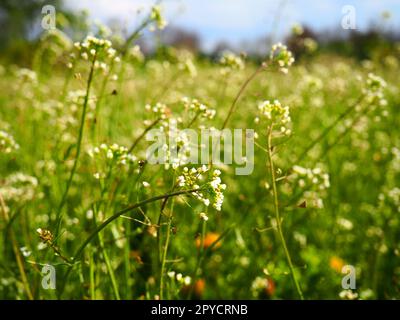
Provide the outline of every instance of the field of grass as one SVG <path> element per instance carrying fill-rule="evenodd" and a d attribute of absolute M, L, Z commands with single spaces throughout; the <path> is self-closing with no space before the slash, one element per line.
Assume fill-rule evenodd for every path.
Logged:
<path fill-rule="evenodd" d="M 25 67 L 7 64 L 0 66 L 0 299 L 299 299 L 391 299 L 400 297 L 400 135 L 399 54 L 361 62 L 332 55 L 308 57 L 292 62 L 286 48 L 278 47 L 274 54 L 257 63 L 243 56 L 225 55 L 225 59 L 208 60 L 171 48 L 161 56 L 143 58 L 138 48 L 113 52 L 108 43 L 95 38 L 74 46 L 70 40 L 55 32 L 43 40 L 32 55 L 32 65 Z M 180 129 L 254 129 L 256 133 L 254 152 L 254 169 L 249 175 L 237 175 L 235 169 L 243 165 L 208 162 L 202 170 L 201 164 L 183 164 L 186 138 L 179 133 L 171 138 L 178 144 L 176 159 L 170 154 L 171 165 L 150 163 L 146 152 L 154 142 L 146 139 L 147 132 L 167 132 L 174 123 Z M 346 289 L 341 286 L 347 265 L 355 267 L 356 289 Z"/>

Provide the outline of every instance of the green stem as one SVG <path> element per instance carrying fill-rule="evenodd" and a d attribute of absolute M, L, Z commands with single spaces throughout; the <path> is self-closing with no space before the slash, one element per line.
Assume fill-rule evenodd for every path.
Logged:
<path fill-rule="evenodd" d="M 89 265 L 90 283 L 90 294 L 91 300 L 96 300 L 95 287 L 95 271 L 94 256 L 93 252 L 91 252 L 89 258 Z"/>
<path fill-rule="evenodd" d="M 281 223 L 281 219 L 279 209 L 279 204 L 277 188 L 276 183 L 275 171 L 274 167 L 272 151 L 272 135 L 273 125 L 269 126 L 267 142 L 268 144 L 268 157 L 269 165 L 271 173 L 271 181 L 274 200 L 274 207 L 277 229 L 282 246 L 284 250 L 287 262 L 289 266 L 292 280 L 298 294 L 301 300 L 304 300 L 304 297 L 298 281 L 296 277 L 292 261 L 283 233 Z"/>
<path fill-rule="evenodd" d="M 16 260 L 19 271 L 21 276 L 21 280 L 23 284 L 24 289 L 29 300 L 34 300 L 34 298 L 32 292 L 30 288 L 29 283 L 26 272 L 25 271 L 23 259 L 19 248 L 20 248 L 16 238 L 13 230 L 10 228 L 9 232 L 10 240 L 12 247 Z M 0 206 L 2 210 L 4 217 L 5 221 L 8 222 L 9 218 L 4 200 L 0 192 Z"/>
<path fill-rule="evenodd" d="M 87 82 L 86 94 L 85 96 L 82 113 L 79 131 L 77 142 L 77 148 L 76 155 L 73 166 L 67 184 L 66 188 L 61 201 L 57 212 L 55 237 L 57 240 L 62 220 L 62 211 L 64 206 L 66 202 L 67 196 L 75 174 L 80 154 L 84 128 L 90 91 L 94 72 L 94 67 L 97 55 L 97 52 L 93 57 L 93 58 L 89 75 Z"/>
<path fill-rule="evenodd" d="M 358 116 L 353 119 L 353 120 L 347 128 L 340 134 L 336 138 L 333 143 L 327 145 L 324 149 L 324 153 L 319 159 L 314 161 L 313 164 L 314 165 L 328 155 L 331 150 L 352 130 L 358 121 L 364 116 L 370 114 L 368 113 L 374 110 L 374 109 L 369 107 L 371 105 L 367 105 L 359 114 Z"/>
<path fill-rule="evenodd" d="M 164 290 L 164 273 L 166 260 L 167 254 L 170 238 L 172 219 L 172 212 L 171 212 L 168 218 L 167 230 L 165 242 L 163 249 L 162 260 L 161 258 L 160 278 L 160 300 L 163 300 L 164 298 L 163 294 Z"/>
<path fill-rule="evenodd" d="M 106 266 L 111 282 L 114 295 L 117 300 L 121 300 L 121 298 L 119 292 L 118 287 L 110 260 L 106 251 L 104 247 L 104 242 L 102 233 L 98 233 L 98 237 L 100 245 L 101 250 L 103 255 Z"/>
<path fill-rule="evenodd" d="M 144 136 L 153 128 L 154 128 L 160 120 L 161 122 L 161 118 L 158 118 L 155 120 L 147 127 L 145 129 L 135 140 L 130 147 L 128 151 L 128 153 L 131 153 Z"/>
<path fill-rule="evenodd" d="M 315 139 L 311 142 L 308 146 L 296 160 L 294 163 L 300 163 L 314 147 L 316 145 L 328 135 L 331 130 L 339 124 L 341 120 L 342 120 L 353 111 L 355 110 L 357 106 L 361 103 L 365 96 L 363 95 L 357 99 L 356 103 L 349 107 L 335 119 L 335 121 L 330 125 Z"/>
<path fill-rule="evenodd" d="M 236 108 L 237 103 L 245 90 L 249 84 L 260 72 L 266 68 L 266 64 L 264 63 L 263 63 L 250 75 L 242 85 L 239 91 L 233 101 L 231 105 L 227 115 L 221 128 L 221 131 L 226 128 L 227 125 L 230 119 Z"/>
<path fill-rule="evenodd" d="M 66 283 L 73 266 L 81 256 L 84 250 L 87 246 L 97 235 L 100 232 L 108 226 L 112 222 L 124 214 L 131 211 L 144 206 L 150 203 L 165 199 L 176 196 L 188 194 L 201 191 L 203 189 L 194 189 L 184 190 L 162 195 L 153 197 L 142 201 L 128 207 L 118 212 L 111 216 L 95 228 L 92 232 L 81 245 L 77 250 L 72 259 L 73 264 L 69 266 L 64 277 L 64 283 L 60 291 L 59 298 L 62 294 Z"/>
<path fill-rule="evenodd" d="M 190 287 L 189 292 L 187 297 L 189 301 L 190 300 L 192 296 L 195 284 L 197 279 L 197 275 L 203 260 L 204 254 L 204 242 L 206 231 L 206 221 L 202 219 L 202 229 L 200 241 L 200 247 L 198 252 L 196 264 L 192 277 L 192 284 Z"/>

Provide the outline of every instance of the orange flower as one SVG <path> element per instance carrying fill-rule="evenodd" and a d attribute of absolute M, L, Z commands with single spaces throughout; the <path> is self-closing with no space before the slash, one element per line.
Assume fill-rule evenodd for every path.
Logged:
<path fill-rule="evenodd" d="M 340 274 L 342 269 L 345 264 L 345 263 L 341 258 L 336 256 L 332 256 L 329 263 L 331 268 Z"/>
<path fill-rule="evenodd" d="M 265 289 L 266 294 L 270 297 L 275 293 L 275 289 L 276 289 L 275 283 L 272 278 L 268 278 L 266 279 L 267 285 Z"/>
<path fill-rule="evenodd" d="M 194 292 L 195 296 L 199 298 L 202 297 L 205 287 L 205 280 L 203 279 L 199 279 L 195 282 L 194 287 Z"/>
<path fill-rule="evenodd" d="M 182 291 L 183 296 L 187 296 L 188 294 L 192 293 L 194 299 L 201 299 L 203 295 L 205 288 L 205 280 L 203 279 L 199 279 L 193 284 L 183 286 Z"/>
<path fill-rule="evenodd" d="M 206 249 L 210 247 L 211 245 L 215 244 L 213 248 L 218 248 L 222 245 L 221 244 L 219 240 L 218 243 L 215 243 L 220 237 L 220 234 L 212 232 L 210 232 L 206 234 L 204 238 L 204 249 Z M 201 244 L 201 238 L 199 237 L 197 238 L 196 239 L 196 247 L 199 248 L 200 248 Z"/>

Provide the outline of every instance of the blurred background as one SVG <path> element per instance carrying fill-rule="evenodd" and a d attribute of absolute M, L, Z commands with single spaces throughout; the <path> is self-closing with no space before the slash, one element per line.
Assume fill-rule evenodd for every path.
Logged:
<path fill-rule="evenodd" d="M 286 42 L 297 55 L 301 55 L 302 47 L 307 46 L 317 53 L 326 51 L 355 57 L 359 59 L 368 59 L 379 50 L 385 55 L 400 39 L 400 0 L 330 0 L 314 2 L 306 0 L 281 0 L 277 1 L 249 0 L 170 0 L 158 1 L 132 0 L 94 0 L 50 0 L 46 1 L 34 0 L 0 0 L 0 24 L 1 28 L 0 41 L 1 59 L 28 61 L 30 52 L 26 48 L 26 39 L 34 47 L 45 30 L 40 26 L 43 18 L 42 7 L 49 3 L 56 8 L 56 27 L 75 40 L 80 40 L 88 33 L 98 33 L 99 29 L 126 39 L 148 13 L 150 7 L 156 3 L 160 4 L 168 24 L 164 30 L 155 32 L 147 31 L 140 39 L 141 48 L 147 54 L 152 54 L 159 45 L 182 47 L 207 56 L 213 56 L 226 49 L 238 52 L 244 50 L 252 56 L 263 56 L 273 42 Z M 349 14 L 343 6 L 354 6 L 355 29 L 343 29 L 342 22 Z"/>

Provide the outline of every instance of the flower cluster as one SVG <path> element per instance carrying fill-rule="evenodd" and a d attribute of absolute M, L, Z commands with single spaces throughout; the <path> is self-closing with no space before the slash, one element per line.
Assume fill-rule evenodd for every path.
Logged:
<path fill-rule="evenodd" d="M 322 190 L 326 189 L 330 187 L 330 183 L 329 176 L 326 172 L 325 174 L 322 169 L 318 168 L 311 169 L 307 168 L 305 168 L 296 165 L 292 169 L 294 178 L 299 178 L 298 182 L 300 187 L 304 187 L 307 183 L 306 181 L 313 184 L 318 186 L 318 189 Z"/>
<path fill-rule="evenodd" d="M 323 89 L 323 81 L 319 78 L 315 76 L 309 74 L 305 74 L 304 76 L 304 80 L 301 85 L 304 87 L 304 90 L 316 92 L 321 91 L 319 90 Z"/>
<path fill-rule="evenodd" d="M 0 192 L 3 196 L 6 201 L 12 200 L 16 202 L 23 202 L 32 200 L 35 196 L 37 187 L 38 185 L 38 181 L 35 177 L 31 176 L 18 172 L 11 175 L 6 178 L 4 182 L 0 187 Z"/>
<path fill-rule="evenodd" d="M 181 70 L 183 70 L 189 74 L 192 78 L 196 77 L 198 73 L 197 70 L 197 69 L 193 61 L 193 59 L 189 58 L 185 58 L 183 61 L 178 64 L 178 68 Z"/>
<path fill-rule="evenodd" d="M 201 117 L 209 119 L 213 119 L 216 113 L 216 111 L 201 103 L 196 99 L 190 99 L 187 97 L 183 97 L 181 100 L 186 110 L 190 110 L 194 112 L 195 114 L 199 114 Z"/>
<path fill-rule="evenodd" d="M 366 82 L 368 89 L 375 92 L 378 91 L 380 91 L 385 88 L 387 84 L 386 83 L 382 78 L 372 73 L 369 73 L 367 77 L 367 81 Z"/>
<path fill-rule="evenodd" d="M 132 61 L 140 63 L 144 61 L 144 54 L 143 54 L 139 45 L 134 45 L 133 47 L 129 49 L 128 54 L 129 58 L 133 59 L 132 60 Z"/>
<path fill-rule="evenodd" d="M 52 130 L 55 131 L 63 143 L 72 143 L 76 141 L 75 135 L 79 124 L 79 118 L 81 114 L 82 107 L 86 94 L 85 90 L 72 90 L 68 92 L 64 103 L 51 99 L 34 104 L 36 109 L 44 114 L 48 119 L 48 123 L 52 126 Z M 96 97 L 93 93 L 89 95 L 87 109 L 87 119 L 90 120 L 94 118 L 94 112 L 96 105 Z"/>
<path fill-rule="evenodd" d="M 400 172 L 400 149 L 396 147 L 393 147 L 391 150 L 391 152 L 393 156 L 390 166 L 393 170 L 395 172 Z"/>
<path fill-rule="evenodd" d="M 159 5 L 155 5 L 151 8 L 150 19 L 155 22 L 157 27 L 159 30 L 163 30 L 167 25 L 168 24 L 166 20 L 163 17 L 161 13 L 161 8 Z"/>
<path fill-rule="evenodd" d="M 102 165 L 106 167 L 101 170 L 96 172 L 93 176 L 97 179 L 104 178 L 106 177 L 106 169 L 110 170 L 115 166 L 124 167 L 128 167 L 134 163 L 137 158 L 133 155 L 129 153 L 127 148 L 123 146 L 119 146 L 118 144 L 107 145 L 105 144 L 101 144 L 100 147 L 95 147 L 89 150 L 88 153 L 91 158 L 96 159 L 100 161 Z"/>
<path fill-rule="evenodd" d="M 192 148 L 190 138 L 190 134 L 184 130 L 180 130 L 177 124 L 182 122 L 182 118 L 170 118 L 169 121 L 161 121 L 161 124 L 158 128 L 154 129 L 147 133 L 146 138 L 148 141 L 153 140 L 158 140 L 160 144 L 159 148 L 157 148 L 157 152 L 147 156 L 155 163 L 163 163 L 167 171 L 171 166 L 174 170 L 183 165 L 187 164 L 189 159 L 191 156 Z"/>
<path fill-rule="evenodd" d="M 259 294 L 264 293 L 268 295 L 273 295 L 273 294 L 275 290 L 275 285 L 273 280 L 269 276 L 268 278 L 257 276 L 253 281 L 251 285 L 251 290 L 253 297 L 257 298 L 261 295 Z"/>
<path fill-rule="evenodd" d="M 21 68 L 16 71 L 16 73 L 17 77 L 24 81 L 32 83 L 36 83 L 37 81 L 37 75 L 35 71 L 25 68 Z"/>
<path fill-rule="evenodd" d="M 379 199 L 381 202 L 385 202 L 398 211 L 396 212 L 400 212 L 400 188 L 396 187 L 386 192 L 379 195 Z"/>
<path fill-rule="evenodd" d="M 304 29 L 301 24 L 295 23 L 293 26 L 292 24 L 291 31 L 295 36 L 299 36 L 303 34 L 304 33 Z"/>
<path fill-rule="evenodd" d="M 371 104 L 376 104 L 380 106 L 386 106 L 387 102 L 385 98 L 384 99 L 384 94 L 383 92 L 387 85 L 385 81 L 380 77 L 372 73 L 369 73 L 367 77 L 366 84 L 366 86 L 363 91 L 366 97 L 367 102 Z"/>
<path fill-rule="evenodd" d="M 264 290 L 267 288 L 268 282 L 267 284 L 267 279 L 264 277 L 259 277 L 259 276 L 255 278 L 251 285 L 251 289 L 253 293 L 257 293 L 262 290 Z"/>
<path fill-rule="evenodd" d="M 223 192 L 226 188 L 226 185 L 222 183 L 220 176 L 221 173 L 220 170 L 214 170 L 212 176 L 211 181 L 205 184 L 201 191 L 192 194 L 205 205 L 208 206 L 211 204 L 217 211 L 221 211 L 222 206 L 224 198 Z M 203 180 L 203 174 L 210 170 L 204 165 L 198 168 L 190 168 L 184 167 L 183 170 L 182 175 L 178 176 L 177 181 L 178 186 L 183 187 L 188 187 L 194 189 L 200 189 L 199 181 Z"/>
<path fill-rule="evenodd" d="M 175 271 L 169 271 L 167 274 L 169 278 L 173 280 L 177 280 L 180 284 L 189 285 L 190 285 L 191 281 L 191 277 L 189 276 L 184 276 L 180 273 L 176 273 Z"/>
<path fill-rule="evenodd" d="M 258 107 L 259 110 L 262 116 L 266 117 L 269 122 L 273 125 L 277 125 L 280 126 L 280 130 L 283 134 L 287 135 L 291 135 L 291 130 L 287 126 L 291 121 L 289 110 L 289 106 L 283 106 L 277 99 L 272 102 L 268 101 L 261 102 Z M 256 125 L 260 122 L 260 118 L 256 116 L 255 121 Z"/>
<path fill-rule="evenodd" d="M 221 57 L 219 61 L 220 65 L 223 67 L 222 72 L 223 76 L 224 75 L 234 70 L 240 70 L 244 69 L 245 65 L 243 59 L 239 56 L 231 52 L 224 52 Z"/>
<path fill-rule="evenodd" d="M 50 243 L 53 242 L 54 237 L 51 231 L 50 231 L 46 229 L 39 228 L 35 231 L 37 232 L 40 239 L 45 243 L 50 242 Z"/>
<path fill-rule="evenodd" d="M 309 37 L 308 37 L 303 40 L 303 44 L 304 48 L 307 52 L 311 53 L 315 52 L 318 48 L 318 43 L 313 39 Z"/>
<path fill-rule="evenodd" d="M 72 115 L 76 124 L 78 124 L 77 119 L 79 119 L 80 111 L 85 99 L 86 95 L 86 94 L 85 90 L 77 90 L 73 91 L 69 91 L 67 97 L 67 101 L 70 105 L 69 107 Z M 88 99 L 87 114 L 87 118 L 91 120 L 94 116 L 94 111 L 96 107 L 96 96 L 91 94 Z M 69 114 L 65 112 L 65 108 L 64 108 L 62 113 L 64 114 L 65 113 L 67 117 L 68 115 Z"/>
<path fill-rule="evenodd" d="M 312 169 L 308 168 L 304 168 L 296 165 L 292 169 L 292 173 L 288 179 L 295 182 L 301 188 L 305 190 L 303 194 L 303 201 L 305 201 L 308 206 L 319 208 L 323 208 L 323 201 L 320 195 L 320 193 L 324 191 L 330 187 L 330 179 L 328 174 L 324 172 L 321 168 L 316 168 Z"/>
<path fill-rule="evenodd" d="M 94 67 L 101 70 L 106 73 L 109 71 L 109 67 L 106 63 L 120 62 L 120 58 L 116 54 L 116 50 L 112 48 L 112 44 L 111 41 L 105 39 L 101 39 L 91 36 L 87 36 L 83 42 L 78 42 L 74 43 L 74 47 L 80 52 L 80 56 L 85 60 L 94 60 Z M 74 57 L 74 55 L 71 56 Z"/>
<path fill-rule="evenodd" d="M 358 293 L 353 291 L 349 289 L 345 290 L 344 290 L 339 293 L 339 297 L 344 300 L 354 300 L 358 298 Z"/>
<path fill-rule="evenodd" d="M 176 64 L 177 68 L 181 71 L 187 74 L 192 78 L 196 77 L 198 73 L 197 68 L 194 62 L 195 58 L 194 54 L 190 51 L 186 49 L 167 48 L 165 52 L 166 59 L 163 63 L 166 68 L 171 68 L 172 64 Z"/>
<path fill-rule="evenodd" d="M 189 171 L 189 168 L 185 167 L 183 168 L 182 175 L 178 176 L 177 181 L 178 186 L 182 187 L 189 186 L 194 189 L 198 189 L 201 187 L 196 183 L 201 180 L 203 179 L 203 174 L 208 171 L 208 167 L 204 165 L 200 167 L 196 169 L 197 168 L 191 168 Z"/>
<path fill-rule="evenodd" d="M 288 50 L 286 46 L 280 43 L 273 45 L 270 54 L 270 59 L 272 63 L 278 65 L 280 71 L 284 73 L 288 73 L 288 68 L 293 64 L 295 60 L 292 53 Z"/>
<path fill-rule="evenodd" d="M 145 108 L 146 111 L 151 112 L 157 116 L 157 118 L 164 120 L 169 117 L 170 113 L 170 110 L 165 104 L 157 102 L 154 106 L 152 106 L 149 104 L 146 105 Z"/>
<path fill-rule="evenodd" d="M 209 184 L 211 188 L 209 188 L 209 191 L 212 197 L 213 203 L 214 208 L 218 211 L 221 211 L 222 203 L 223 205 L 224 196 L 223 192 L 226 188 L 226 184 L 222 184 L 222 181 L 220 177 L 221 171 L 219 170 L 214 170 L 212 179 L 210 183 Z"/>
<path fill-rule="evenodd" d="M 19 149 L 19 146 L 15 141 L 13 136 L 4 131 L 0 130 L 0 152 L 4 152 L 4 153 L 8 154 Z"/>

